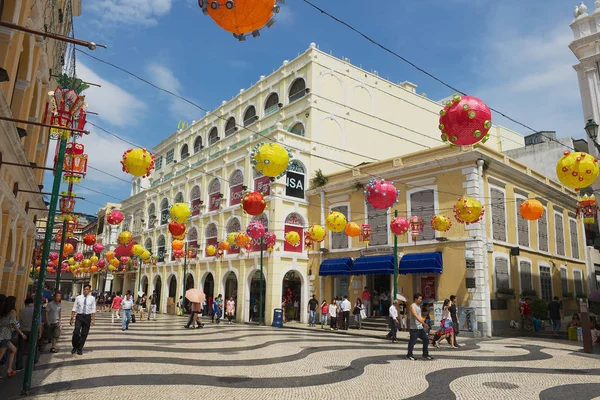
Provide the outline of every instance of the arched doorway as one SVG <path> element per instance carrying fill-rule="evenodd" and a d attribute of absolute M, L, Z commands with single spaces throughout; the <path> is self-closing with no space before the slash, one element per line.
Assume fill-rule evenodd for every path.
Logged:
<path fill-rule="evenodd" d="M 260 308 L 262 305 L 263 317 L 263 324 L 266 317 L 265 312 L 266 290 L 266 281 L 263 273 L 262 299 L 263 299 L 261 304 L 260 287 L 260 278 L 261 274 L 259 269 L 250 276 L 249 281 L 250 279 L 249 285 L 250 289 L 249 294 L 249 321 L 259 323 Z"/>
<path fill-rule="evenodd" d="M 161 304 L 162 284 L 162 280 L 160 276 L 156 276 L 154 282 L 154 289 L 152 290 L 156 291 L 157 297 L 157 312 L 161 312 Z"/>
<path fill-rule="evenodd" d="M 148 280 L 147 276 L 143 276 L 141 280 L 141 289 L 146 295 L 147 296 L 149 295 L 148 290 Z"/>
<path fill-rule="evenodd" d="M 235 301 L 237 307 L 237 297 L 238 285 L 237 278 L 234 272 L 230 271 L 225 275 L 224 280 L 224 292 L 223 294 L 225 299 L 230 299 L 228 298 L 233 297 Z"/>
<path fill-rule="evenodd" d="M 206 315 L 212 314 L 212 303 L 215 297 L 214 292 L 214 277 L 212 273 L 208 273 L 204 279 L 203 290 L 206 296 L 207 300 L 208 308 L 204 309 L 203 314 Z"/>
<path fill-rule="evenodd" d="M 185 289 L 183 294 L 181 295 L 185 296 L 185 291 L 189 290 L 194 288 L 194 278 L 192 274 L 188 274 L 186 278 L 185 285 Z M 191 302 L 187 301 L 185 301 L 185 312 L 187 313 L 191 312 Z"/>
<path fill-rule="evenodd" d="M 284 322 L 295 321 L 300 321 L 300 312 L 302 288 L 302 283 L 300 275 L 298 272 L 292 270 L 286 273 L 283 279 L 282 286 L 282 303 L 285 302 L 284 311 Z"/>
<path fill-rule="evenodd" d="M 175 305 L 177 300 L 176 296 L 177 292 L 177 279 L 175 275 L 170 276 L 169 286 L 167 304 L 167 313 L 171 314 L 175 314 Z"/>

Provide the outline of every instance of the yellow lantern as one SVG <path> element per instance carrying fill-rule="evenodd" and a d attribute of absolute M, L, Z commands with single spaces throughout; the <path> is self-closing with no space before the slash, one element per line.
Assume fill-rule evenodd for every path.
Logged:
<path fill-rule="evenodd" d="M 150 258 L 151 254 L 149 250 L 144 249 L 141 255 L 139 256 L 143 259 L 141 260 L 146 260 Z"/>
<path fill-rule="evenodd" d="M 451 219 L 448 217 L 442 214 L 437 214 L 439 215 L 434 215 L 431 220 L 431 225 L 434 230 L 442 232 L 447 231 L 451 228 L 452 224 Z"/>
<path fill-rule="evenodd" d="M 278 143 L 269 142 L 255 145 L 251 154 L 252 162 L 256 171 L 260 172 L 264 175 L 273 178 L 279 178 L 286 172 L 291 158 L 291 153 L 284 147 Z"/>
<path fill-rule="evenodd" d="M 170 215 L 173 220 L 178 223 L 182 223 L 187 222 L 191 215 L 191 210 L 188 204 L 184 203 L 175 203 L 170 210 Z"/>
<path fill-rule="evenodd" d="M 88 259 L 84 259 L 82 262 L 82 266 L 85 268 L 89 268 L 91 265 L 91 261 Z"/>
<path fill-rule="evenodd" d="M 111 265 L 108 267 L 109 271 L 113 272 L 111 271 L 113 271 L 117 268 L 116 267 L 112 265 Z"/>
<path fill-rule="evenodd" d="M 96 265 L 98 263 L 99 259 L 97 256 L 94 255 L 90 257 L 89 260 L 92 265 Z"/>
<path fill-rule="evenodd" d="M 235 238 L 239 232 L 232 232 L 227 235 L 227 242 L 231 243 L 235 243 Z"/>
<path fill-rule="evenodd" d="M 309 238 L 315 242 L 322 242 L 324 239 L 326 234 L 325 230 L 322 226 L 318 225 L 312 225 L 308 230 L 308 232 Z"/>
<path fill-rule="evenodd" d="M 348 222 L 345 228 L 345 230 L 346 234 L 350 237 L 355 237 L 359 236 L 361 232 L 361 228 L 360 227 L 357 223 L 353 222 Z"/>
<path fill-rule="evenodd" d="M 559 179 L 562 184 L 578 191 L 580 188 L 592 185 L 598 177 L 599 173 L 598 160 L 589 154 L 582 152 L 573 152 L 565 151 L 563 156 L 558 162 L 556 166 L 556 172 Z"/>
<path fill-rule="evenodd" d="M 457 202 L 454 207 L 454 214 L 457 221 L 461 223 L 470 224 L 478 222 L 481 220 L 484 213 L 484 208 L 481 203 L 477 200 L 473 198 L 466 197 L 464 198 L 459 198 Z"/>
<path fill-rule="evenodd" d="M 110 265 L 116 268 L 117 267 L 120 265 L 120 261 L 119 259 L 115 257 L 110 260 Z"/>
<path fill-rule="evenodd" d="M 136 256 L 141 256 L 141 255 L 144 251 L 144 250 L 143 246 L 137 244 L 131 247 L 133 248 L 131 249 L 132 253 Z"/>
<path fill-rule="evenodd" d="M 286 233 L 285 238 L 286 242 L 290 245 L 296 247 L 300 244 L 301 239 L 300 234 L 294 231 L 288 231 L 290 232 Z"/>
<path fill-rule="evenodd" d="M 210 245 L 206 248 L 206 252 L 208 256 L 214 256 L 216 253 L 217 249 L 214 245 Z"/>
<path fill-rule="evenodd" d="M 243 248 L 251 242 L 251 239 L 249 235 L 245 232 L 238 232 L 238 233 L 235 238 L 234 242 L 238 247 Z"/>
<path fill-rule="evenodd" d="M 326 221 L 326 226 L 330 231 L 335 232 L 340 232 L 344 230 L 347 224 L 346 217 L 341 213 L 336 211 L 332 211 L 327 217 L 325 223 Z"/>
<path fill-rule="evenodd" d="M 131 232 L 127 231 L 124 231 L 120 233 L 118 237 L 118 243 L 125 246 L 129 244 L 132 240 L 133 236 Z"/>
<path fill-rule="evenodd" d="M 155 158 L 153 154 L 142 148 L 135 149 L 128 149 L 123 155 L 121 162 L 123 171 L 137 177 L 144 177 L 149 175 L 155 164 Z"/>
<path fill-rule="evenodd" d="M 75 263 L 75 259 L 72 257 L 71 256 L 68 260 L 68 264 L 70 265 L 74 265 Z"/>

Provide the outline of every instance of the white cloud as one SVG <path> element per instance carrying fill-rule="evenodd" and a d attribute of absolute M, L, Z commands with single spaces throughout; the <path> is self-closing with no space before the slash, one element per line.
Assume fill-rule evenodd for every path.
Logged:
<path fill-rule="evenodd" d="M 169 12 L 172 6 L 173 0 L 94 0 L 86 3 L 86 9 L 88 6 L 90 11 L 98 15 L 103 22 L 118 24 L 152 26 L 158 24 L 158 18 L 163 16 Z"/>
<path fill-rule="evenodd" d="M 164 65 L 156 64 L 150 64 L 147 68 L 149 79 L 158 86 L 186 98 L 188 98 L 182 94 L 182 84 L 175 76 L 172 70 Z M 174 119 L 189 120 L 199 119 L 204 113 L 200 109 L 185 101 L 163 92 L 163 97 L 168 101 L 167 108 Z M 191 98 L 190 100 L 197 104 L 199 103 Z"/>

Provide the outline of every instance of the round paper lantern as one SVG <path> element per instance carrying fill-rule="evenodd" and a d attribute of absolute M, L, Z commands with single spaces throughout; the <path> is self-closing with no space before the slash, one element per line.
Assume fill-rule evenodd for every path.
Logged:
<path fill-rule="evenodd" d="M 186 225 L 183 223 L 179 223 L 173 220 L 169 223 L 168 228 L 170 233 L 174 236 L 180 236 L 185 234 L 186 230 Z"/>
<path fill-rule="evenodd" d="M 214 256 L 216 254 L 217 250 L 217 249 L 214 245 L 210 245 L 206 248 L 206 252 L 208 256 Z"/>
<path fill-rule="evenodd" d="M 180 259 L 184 257 L 185 253 L 183 250 L 174 250 L 173 253 L 173 257 L 176 259 Z"/>
<path fill-rule="evenodd" d="M 105 255 L 106 259 L 110 261 L 111 260 L 115 258 L 115 252 L 111 251 L 107 251 Z"/>
<path fill-rule="evenodd" d="M 124 231 L 120 233 L 118 237 L 118 243 L 125 246 L 129 244 L 132 240 L 133 236 L 131 232 L 127 231 Z"/>
<path fill-rule="evenodd" d="M 170 210 L 170 215 L 173 221 L 177 223 L 184 223 L 188 221 L 192 213 L 190 208 L 188 204 L 184 203 L 175 203 Z"/>
<path fill-rule="evenodd" d="M 360 227 L 357 223 L 353 222 L 348 222 L 345 228 L 345 230 L 346 234 L 350 237 L 355 237 L 359 236 L 361 231 Z"/>
<path fill-rule="evenodd" d="M 183 249 L 185 245 L 184 241 L 180 240 L 175 240 L 172 242 L 172 246 L 173 250 L 181 250 Z"/>
<path fill-rule="evenodd" d="M 390 225 L 390 228 L 392 232 L 396 235 L 403 235 L 407 233 L 409 229 L 409 222 L 406 218 L 399 216 L 393 219 Z"/>
<path fill-rule="evenodd" d="M 65 243 L 64 248 L 64 253 L 67 254 L 71 254 L 74 250 L 74 246 L 70 243 Z"/>
<path fill-rule="evenodd" d="M 251 242 L 251 239 L 249 235 L 245 232 L 240 232 L 236 235 L 235 239 L 235 243 L 237 246 L 241 248 L 246 246 L 247 245 Z"/>
<path fill-rule="evenodd" d="M 104 245 L 100 243 L 95 243 L 92 248 L 92 250 L 96 253 L 101 253 L 104 249 Z"/>
<path fill-rule="evenodd" d="M 109 271 L 113 272 L 116 268 L 115 266 L 111 265 L 108 267 Z"/>
<path fill-rule="evenodd" d="M 113 209 L 115 210 L 110 211 L 106 218 L 107 222 L 111 225 L 119 225 L 124 219 L 124 214 L 119 210 Z"/>
<path fill-rule="evenodd" d="M 121 162 L 123 171 L 137 177 L 142 177 L 149 176 L 151 171 L 154 167 L 155 163 L 155 156 L 144 148 L 138 148 L 136 149 L 128 149 L 123 155 Z"/>
<path fill-rule="evenodd" d="M 231 248 L 230 243 L 226 240 L 222 240 L 218 245 L 218 247 L 220 250 L 227 251 Z"/>
<path fill-rule="evenodd" d="M 331 211 L 329 215 L 327 216 L 326 221 L 326 226 L 330 231 L 335 232 L 340 232 L 344 230 L 347 224 L 346 217 L 342 213 L 335 211 Z"/>
<path fill-rule="evenodd" d="M 246 213 L 253 216 L 260 215 L 265 210 L 266 206 L 266 202 L 263 196 L 260 192 L 252 192 L 246 193 L 243 197 L 241 201 L 241 206 Z"/>
<path fill-rule="evenodd" d="M 580 188 L 592 185 L 598 177 L 599 173 L 598 160 L 589 154 L 582 152 L 573 152 L 565 151 L 563 156 L 558 162 L 556 168 L 556 172 L 559 179 L 562 184 L 578 191 Z"/>
<path fill-rule="evenodd" d="M 481 219 L 484 214 L 484 208 L 481 203 L 477 200 L 473 198 L 466 197 L 464 198 L 459 198 L 457 202 L 454 206 L 454 213 L 455 217 L 458 222 L 468 224 L 475 223 L 481 220 Z"/>
<path fill-rule="evenodd" d="M 285 241 L 290 245 L 296 247 L 300 244 L 301 238 L 300 234 L 294 231 L 290 231 L 286 233 L 285 237 Z"/>
<path fill-rule="evenodd" d="M 102 259 L 99 259 L 97 263 L 97 267 L 100 269 L 104 269 L 106 266 L 106 261 Z"/>
<path fill-rule="evenodd" d="M 439 215 L 434 215 L 431 220 L 431 226 L 434 230 L 442 232 L 448 231 L 451 227 L 452 223 L 450 218 L 442 214 L 437 214 Z"/>
<path fill-rule="evenodd" d="M 232 232 L 227 235 L 227 240 L 231 245 L 231 243 L 235 243 L 235 239 L 237 235 L 240 232 Z"/>
<path fill-rule="evenodd" d="M 151 256 L 151 254 L 149 250 L 144 250 L 140 256 L 143 260 L 146 260 L 150 258 Z"/>
<path fill-rule="evenodd" d="M 476 97 L 468 96 L 463 96 L 456 94 L 446 104 L 443 110 L 440 111 L 439 128 L 442 133 L 442 140 L 453 145 L 462 146 L 472 145 L 482 141 L 483 144 L 489 139 L 489 131 L 492 126 L 491 117 L 491 111 L 485 103 Z"/>
<path fill-rule="evenodd" d="M 264 235 L 265 231 L 265 229 L 263 225 L 260 221 L 251 221 L 248 226 L 246 230 L 246 233 L 253 239 L 258 239 Z"/>
<path fill-rule="evenodd" d="M 75 253 L 73 257 L 76 262 L 80 262 L 84 259 L 84 255 L 83 254 L 78 252 L 79 253 Z"/>
<path fill-rule="evenodd" d="M 120 263 L 119 259 L 115 258 L 112 258 L 109 262 L 111 266 L 116 267 L 117 267 L 121 264 Z"/>
<path fill-rule="evenodd" d="M 123 256 L 127 256 L 129 257 L 133 256 L 132 249 L 136 242 L 132 241 L 127 246 L 123 245 L 120 245 L 116 247 L 114 251 L 117 258 L 119 258 Z"/>
<path fill-rule="evenodd" d="M 275 14 L 279 12 L 279 7 L 276 0 L 199 0 L 198 3 L 204 14 L 209 15 L 219 27 L 233 34 L 240 41 L 244 41 L 247 34 L 256 37 L 260 36 L 259 30 L 266 26 L 270 28 L 275 21 L 273 18 Z"/>
<path fill-rule="evenodd" d="M 90 257 L 89 260 L 92 265 L 96 265 L 99 261 L 99 258 L 96 256 L 94 255 Z"/>
<path fill-rule="evenodd" d="M 84 259 L 81 263 L 84 268 L 89 268 L 92 264 L 90 260 L 88 259 Z"/>
<path fill-rule="evenodd" d="M 376 209 L 387 209 L 397 202 L 397 196 L 399 195 L 400 191 L 395 188 L 392 182 L 386 181 L 382 179 L 378 180 L 372 179 L 366 186 L 364 193 L 366 200 Z"/>
<path fill-rule="evenodd" d="M 533 199 L 529 199 L 520 204 L 520 214 L 524 219 L 532 221 L 537 220 L 542 217 L 544 210 L 542 203 L 537 200 Z"/>
<path fill-rule="evenodd" d="M 290 162 L 291 154 L 288 150 L 278 143 L 269 142 L 267 143 L 261 143 L 256 145 L 251 153 L 252 163 L 256 171 L 260 172 L 264 175 L 275 179 L 281 177 L 286 172 Z"/>
<path fill-rule="evenodd" d="M 133 245 L 131 250 L 133 255 L 137 256 L 141 256 L 144 250 L 143 246 L 139 245 L 140 244 L 137 244 Z"/>
<path fill-rule="evenodd" d="M 69 265 L 74 265 L 75 263 L 75 259 L 72 257 L 71 257 L 67 260 Z"/>
<path fill-rule="evenodd" d="M 276 243 L 276 235 L 274 232 L 268 231 L 264 233 L 263 239 L 263 243 L 267 245 L 267 249 L 272 250 L 274 247 Z"/>
<path fill-rule="evenodd" d="M 130 259 L 130 257 L 126 256 L 122 256 L 120 259 L 121 264 L 123 264 L 124 265 L 129 263 Z"/>
<path fill-rule="evenodd" d="M 96 236 L 92 234 L 86 234 L 83 239 L 84 244 L 88 245 L 86 246 L 91 246 L 95 244 L 96 242 Z"/>
<path fill-rule="evenodd" d="M 90 269 L 92 273 L 94 273 L 98 272 L 98 266 L 94 265 L 90 267 Z"/>
<path fill-rule="evenodd" d="M 308 236 L 312 241 L 317 242 L 322 242 L 324 239 L 326 234 L 325 230 L 322 226 L 318 225 L 314 225 L 308 228 Z"/>
<path fill-rule="evenodd" d="M 417 216 L 411 216 L 408 220 L 411 230 L 411 236 L 415 242 L 416 244 L 416 241 L 421 231 L 422 233 L 424 229 L 424 224 L 421 217 Z"/>
<path fill-rule="evenodd" d="M 55 261 L 59 259 L 59 254 L 55 252 L 50 252 L 49 257 L 49 258 L 51 261 Z"/>

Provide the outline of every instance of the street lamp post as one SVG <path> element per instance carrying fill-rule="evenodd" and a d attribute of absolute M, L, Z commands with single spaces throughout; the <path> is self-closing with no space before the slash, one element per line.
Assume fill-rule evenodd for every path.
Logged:
<path fill-rule="evenodd" d="M 259 325 L 263 325 L 263 304 L 264 300 L 263 291 L 263 245 L 264 241 L 263 236 L 261 236 L 260 241 L 260 277 L 259 296 L 260 300 L 259 303 Z"/>
<path fill-rule="evenodd" d="M 55 291 L 57 294 L 60 290 L 60 286 L 62 263 L 64 261 L 63 256 L 67 233 L 67 222 L 65 219 L 63 222 L 62 235 L 59 254 L 59 259 L 56 277 L 55 287 Z"/>
<path fill-rule="evenodd" d="M 588 136 L 592 141 L 594 145 L 600 154 L 600 146 L 597 142 L 599 126 L 593 119 L 589 119 L 585 127 L 585 130 Z"/>
<path fill-rule="evenodd" d="M 397 289 L 398 267 L 398 236 L 394 234 L 394 272 L 393 293 L 394 296 L 392 302 L 396 300 L 397 296 Z M 398 218 L 398 212 L 396 209 L 394 212 L 394 216 Z"/>
<path fill-rule="evenodd" d="M 184 252 L 184 258 L 183 271 L 184 269 L 183 278 L 183 284 L 182 301 L 182 305 L 181 303 L 182 308 L 182 312 L 184 315 L 185 309 L 185 303 L 186 299 L 185 295 L 186 289 L 186 284 L 187 278 L 186 280 L 187 268 L 187 260 L 188 244 L 186 239 L 185 243 Z"/>

